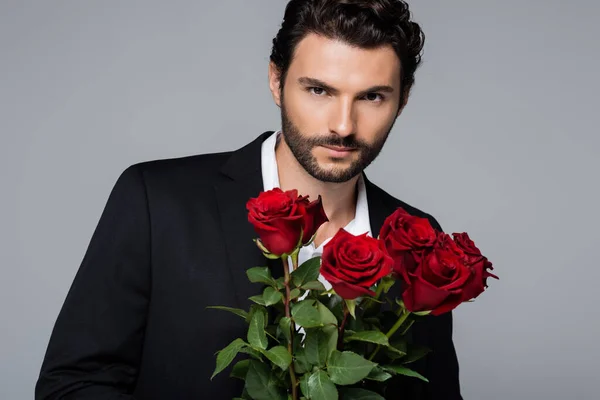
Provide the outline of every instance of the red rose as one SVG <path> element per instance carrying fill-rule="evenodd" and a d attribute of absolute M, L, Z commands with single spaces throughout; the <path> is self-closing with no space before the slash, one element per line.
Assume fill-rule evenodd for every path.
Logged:
<path fill-rule="evenodd" d="M 402 275 L 405 286 L 403 294 L 403 300 L 407 310 L 414 312 L 431 310 L 431 315 L 439 315 L 452 310 L 463 302 L 466 285 L 472 274 L 471 270 L 464 262 L 465 255 L 448 234 L 440 232 L 433 247 L 426 251 L 417 267 L 412 271 L 405 271 Z"/>
<path fill-rule="evenodd" d="M 382 242 L 365 234 L 354 236 L 341 228 L 336 235 L 324 246 L 320 274 L 328 281 L 339 296 L 345 299 L 354 299 L 362 295 L 376 295 L 370 289 L 375 283 L 392 272 L 393 259 L 386 253 Z"/>
<path fill-rule="evenodd" d="M 257 198 L 251 198 L 246 205 L 248 212 L 248 219 L 259 236 L 262 244 L 269 252 L 277 256 L 291 253 L 301 244 L 305 244 L 314 234 L 321 224 L 327 221 L 321 202 L 321 197 L 313 202 L 309 202 L 307 197 L 298 196 L 297 189 L 284 192 L 279 188 L 274 188 L 272 191 L 261 192 Z"/>
<path fill-rule="evenodd" d="M 487 282 L 487 278 L 491 277 L 499 280 L 497 276 L 489 272 L 488 269 L 493 270 L 492 264 L 481 252 L 465 231 L 464 233 L 453 233 L 454 240 L 458 247 L 464 252 L 463 262 L 470 268 L 472 273 L 469 280 L 466 283 L 463 292 L 463 300 L 466 301 L 476 298 L 488 287 Z"/>
<path fill-rule="evenodd" d="M 421 260 L 421 258 L 425 250 L 432 247 L 436 240 L 437 234 L 427 218 L 421 218 L 408 214 L 403 208 L 398 208 L 394 213 L 387 217 L 383 224 L 378 238 L 385 243 L 385 248 L 394 260 L 394 272 L 397 277 L 408 271 L 413 271 Z"/>
<path fill-rule="evenodd" d="M 297 198 L 297 203 L 301 210 L 304 216 L 303 229 L 303 235 L 302 242 L 304 246 L 310 241 L 320 226 L 324 223 L 328 221 L 328 219 L 322 206 L 322 200 L 320 195 L 316 201 L 310 202 L 307 196 Z"/>

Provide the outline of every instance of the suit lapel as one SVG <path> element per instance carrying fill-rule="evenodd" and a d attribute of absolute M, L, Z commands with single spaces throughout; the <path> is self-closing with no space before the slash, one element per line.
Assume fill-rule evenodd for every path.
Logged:
<path fill-rule="evenodd" d="M 252 197 L 257 197 L 263 189 L 263 184 L 261 166 L 261 150 L 262 142 L 273 132 L 265 132 L 254 141 L 242 148 L 234 152 L 222 168 L 223 181 L 215 186 L 215 190 L 222 229 L 228 257 L 227 262 L 230 269 L 234 293 L 240 307 L 247 309 L 251 303 L 248 298 L 261 293 L 261 285 L 249 282 L 246 273 L 247 269 L 258 266 L 267 266 L 267 260 L 256 246 L 253 240 L 257 236 L 247 217 L 246 202 Z"/>
<path fill-rule="evenodd" d="M 381 189 L 368 180 L 365 174 L 363 173 L 367 195 L 367 199 L 369 212 L 369 217 L 371 228 L 371 232 L 373 237 L 377 238 L 381 228 L 386 218 L 394 211 L 384 200 Z"/>

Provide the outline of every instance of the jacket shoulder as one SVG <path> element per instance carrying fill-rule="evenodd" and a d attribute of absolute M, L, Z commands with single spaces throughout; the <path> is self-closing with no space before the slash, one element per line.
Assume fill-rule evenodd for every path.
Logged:
<path fill-rule="evenodd" d="M 227 151 L 186 156 L 151 160 L 136 163 L 129 166 L 126 170 L 136 170 L 143 176 L 145 181 L 167 183 L 184 183 L 191 181 L 197 184 L 201 182 L 208 183 L 214 183 L 220 175 L 219 171 L 232 153 L 232 151 Z"/>
<path fill-rule="evenodd" d="M 391 209 L 390 213 L 401 207 L 407 212 L 412 215 L 422 218 L 427 218 L 432 226 L 434 228 L 440 231 L 443 231 L 441 226 L 435 217 L 428 213 L 414 206 L 403 201 L 392 195 L 377 185 L 371 182 L 373 192 L 379 197 L 389 211 Z"/>

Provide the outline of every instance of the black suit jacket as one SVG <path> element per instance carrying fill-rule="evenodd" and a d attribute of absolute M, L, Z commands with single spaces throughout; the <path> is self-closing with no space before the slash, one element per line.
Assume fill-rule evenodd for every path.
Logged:
<path fill-rule="evenodd" d="M 130 166 L 121 174 L 113 188 L 54 327 L 35 390 L 35 399 L 229 399 L 240 396 L 244 382 L 228 377 L 229 369 L 209 380 L 215 366 L 215 353 L 237 337 L 245 338 L 247 326 L 241 318 L 226 312 L 205 308 L 211 304 L 249 309 L 249 297 L 259 293 L 260 287 L 247 281 L 246 268 L 267 264 L 252 240 L 256 235 L 247 219 L 245 202 L 263 190 L 261 167 L 261 143 L 273 132 L 266 132 L 238 151 L 145 162 Z M 434 350 L 418 365 L 418 370 L 431 380 L 429 385 L 412 378 L 401 383 L 411 394 L 404 399 L 460 400 L 457 360 L 452 339 L 452 317 L 451 313 L 438 317 L 428 317 L 413 326 L 414 340 Z M 372 232 L 378 232 L 386 216 L 402 205 L 410 213 L 429 218 L 434 226 L 441 229 L 433 217 L 394 198 L 365 178 Z"/>

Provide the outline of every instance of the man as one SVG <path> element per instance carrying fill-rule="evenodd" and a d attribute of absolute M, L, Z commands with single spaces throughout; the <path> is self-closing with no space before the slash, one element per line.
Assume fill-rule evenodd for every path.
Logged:
<path fill-rule="evenodd" d="M 320 252 L 324 244 L 342 227 L 355 234 L 379 231 L 385 217 L 401 206 L 414 215 L 428 217 L 435 228 L 442 229 L 433 217 L 396 199 L 370 182 L 362 172 L 377 156 L 407 100 L 423 45 L 423 35 L 418 25 L 409 20 L 408 5 L 401 0 L 290 0 L 282 26 L 274 40 L 269 71 L 270 89 L 282 115 L 282 131 L 265 133 L 237 151 L 139 163 L 126 169 L 115 184 L 54 328 L 36 389 L 36 399 L 229 399 L 240 396 L 243 383 L 222 373 L 210 381 L 215 365 L 215 352 L 246 332 L 246 324 L 236 316 L 206 308 L 212 305 L 248 308 L 250 297 L 260 289 L 247 281 L 245 269 L 266 263 L 252 240 L 256 235 L 247 219 L 245 204 L 250 197 L 277 186 L 285 190 L 294 188 L 313 199 L 320 195 L 329 221 L 319 229 L 315 243 L 305 250 L 304 258 Z M 457 360 L 452 340 L 452 314 L 427 318 L 413 326 L 414 340 L 434 350 L 417 367 L 430 381 L 429 385 L 412 378 L 401 381 L 385 397 L 390 398 L 460 400 Z"/>

